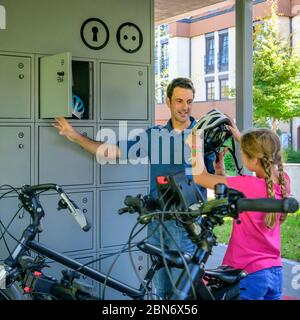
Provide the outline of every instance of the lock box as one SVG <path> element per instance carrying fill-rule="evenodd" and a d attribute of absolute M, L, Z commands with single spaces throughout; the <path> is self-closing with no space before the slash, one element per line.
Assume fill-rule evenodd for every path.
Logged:
<path fill-rule="evenodd" d="M 94 120 L 93 111 L 94 111 L 93 104 L 94 67 L 94 63 L 90 61 L 72 60 L 72 54 L 67 52 L 59 54 L 40 58 L 39 65 L 40 70 L 39 95 L 39 118 L 43 119 L 59 117 L 65 117 L 74 120 Z"/>

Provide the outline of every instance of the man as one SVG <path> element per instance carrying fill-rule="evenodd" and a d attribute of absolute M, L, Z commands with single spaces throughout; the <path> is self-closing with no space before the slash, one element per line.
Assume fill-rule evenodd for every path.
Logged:
<path fill-rule="evenodd" d="M 195 119 L 191 115 L 192 106 L 195 90 L 192 81 L 186 78 L 176 78 L 167 86 L 167 95 L 166 102 L 168 107 L 170 108 L 171 116 L 166 126 L 155 126 L 147 130 L 147 141 L 145 146 L 146 152 L 150 161 L 150 195 L 156 198 L 156 176 L 171 175 L 181 172 L 186 172 L 187 175 L 191 175 L 190 169 L 184 157 L 186 132 L 191 130 L 196 123 Z M 196 248 L 189 238 L 183 226 L 174 220 L 164 221 L 164 224 L 168 232 L 163 231 L 158 227 L 159 222 L 155 221 L 150 224 L 148 230 L 149 240 L 152 244 L 160 246 L 162 236 L 165 244 L 169 249 L 179 250 L 193 254 Z M 107 160 L 121 157 L 122 152 L 117 145 L 110 145 L 95 141 L 81 135 L 63 118 L 58 118 L 53 125 L 59 130 L 59 134 L 66 136 L 68 139 L 78 144 L 89 152 Z M 164 299 L 172 292 L 172 282 L 165 267 L 158 271 L 154 281 L 157 296 Z M 208 171 L 214 173 L 213 168 L 214 156 L 210 155 L 204 160 Z M 206 201 L 206 189 L 199 186 L 202 196 Z M 128 141 L 128 151 L 137 141 Z M 168 141 L 168 144 L 163 145 L 164 141 Z M 173 281 L 176 282 L 176 276 Z"/>

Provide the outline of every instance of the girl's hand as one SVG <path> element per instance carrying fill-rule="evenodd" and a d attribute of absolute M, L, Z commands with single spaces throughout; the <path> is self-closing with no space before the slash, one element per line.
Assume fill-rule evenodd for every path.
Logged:
<path fill-rule="evenodd" d="M 203 144 L 202 133 L 201 129 L 196 131 L 192 131 L 192 133 L 186 138 L 185 142 L 189 147 L 191 151 L 191 158 L 188 160 L 192 162 L 191 163 L 192 167 L 193 175 L 199 175 L 205 170 L 204 157 L 204 151 Z"/>
<path fill-rule="evenodd" d="M 217 175 L 226 176 L 226 171 L 224 162 L 224 158 L 227 151 L 227 148 L 224 148 L 222 152 L 219 153 L 213 165 L 214 165 L 215 174 Z"/>
<path fill-rule="evenodd" d="M 240 142 L 241 134 L 234 121 L 228 114 L 225 114 L 229 119 L 231 123 L 231 125 L 227 125 L 226 127 L 230 130 L 234 138 L 237 142 Z"/>

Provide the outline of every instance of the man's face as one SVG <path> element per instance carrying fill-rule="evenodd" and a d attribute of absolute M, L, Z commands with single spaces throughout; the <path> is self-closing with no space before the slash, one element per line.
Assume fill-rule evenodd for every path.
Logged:
<path fill-rule="evenodd" d="M 172 118 L 175 118 L 176 121 L 183 124 L 184 123 L 188 121 L 191 113 L 191 109 L 193 100 L 193 91 L 190 89 L 175 87 L 171 100 L 167 97 L 166 101 L 168 106 L 170 109 Z"/>

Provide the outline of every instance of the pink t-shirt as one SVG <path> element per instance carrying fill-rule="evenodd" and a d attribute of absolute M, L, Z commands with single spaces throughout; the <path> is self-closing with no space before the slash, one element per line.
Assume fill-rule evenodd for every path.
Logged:
<path fill-rule="evenodd" d="M 281 250 L 279 214 L 277 216 L 277 224 L 273 229 L 269 229 L 264 222 L 266 213 L 258 212 L 244 212 L 239 214 L 240 225 L 234 219 L 232 232 L 228 247 L 223 261 L 223 265 L 228 265 L 239 269 L 243 269 L 249 273 L 253 273 L 262 269 L 269 268 L 275 266 L 282 266 L 281 257 Z M 259 198 L 268 197 L 265 179 L 252 176 L 245 176 L 227 177 L 227 185 L 231 188 L 238 190 L 244 194 L 246 198 Z M 275 198 L 279 199 L 282 198 L 280 185 L 274 184 Z M 290 192 L 290 180 L 287 174 L 285 174 L 288 195 Z"/>

